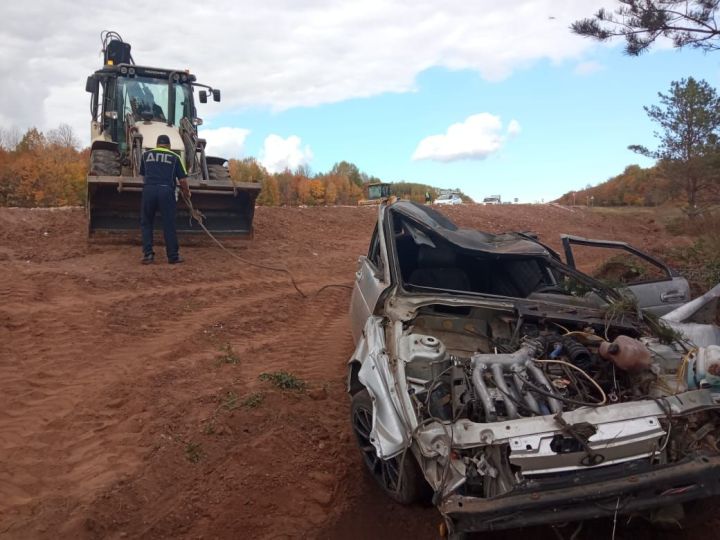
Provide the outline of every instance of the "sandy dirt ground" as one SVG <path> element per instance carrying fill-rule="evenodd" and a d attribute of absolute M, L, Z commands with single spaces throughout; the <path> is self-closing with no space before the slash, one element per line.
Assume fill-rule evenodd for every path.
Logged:
<path fill-rule="evenodd" d="M 436 538 L 440 515 L 431 507 L 400 507 L 386 499 L 365 475 L 349 427 L 349 401 L 344 388 L 345 363 L 353 349 L 347 313 L 350 291 L 332 287 L 313 297 L 312 293 L 328 283 L 351 285 L 358 255 L 365 253 L 375 218 L 375 208 L 258 208 L 253 242 L 232 241 L 230 247 L 237 255 L 262 263 L 287 265 L 310 298 L 299 297 L 282 273 L 267 272 L 238 263 L 200 237 L 181 240 L 184 264 L 141 266 L 138 237 L 87 242 L 82 209 L 38 210 L 0 209 L 0 538 L 275 538 Z M 557 249 L 559 232 L 630 240 L 649 251 L 662 252 L 669 240 L 662 228 L 646 216 L 610 217 L 584 210 L 545 206 L 482 207 L 466 206 L 444 209 L 458 224 L 493 231 L 532 230 Z M 307 391 L 280 390 L 258 376 L 283 369 L 307 382 Z M 600 522 L 582 532 L 577 538 L 610 538 L 612 523 Z M 547 527 L 535 530 L 482 536 L 491 540 L 530 534 L 540 538 L 557 538 Z M 656 532 L 621 526 L 615 538 L 658 538 Z M 706 539 L 718 531 L 717 524 L 707 527 Z"/>

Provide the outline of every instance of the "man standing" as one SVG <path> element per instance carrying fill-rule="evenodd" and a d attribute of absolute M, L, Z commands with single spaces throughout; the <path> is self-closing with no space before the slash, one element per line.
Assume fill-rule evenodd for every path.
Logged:
<path fill-rule="evenodd" d="M 155 215 L 158 209 L 162 217 L 164 237 L 168 262 L 173 265 L 184 261 L 180 256 L 175 224 L 176 214 L 176 180 L 185 195 L 189 200 L 190 194 L 186 169 L 179 155 L 170 150 L 170 141 L 168 135 L 160 135 L 157 139 L 156 148 L 146 151 L 141 158 L 140 169 L 140 175 L 144 176 L 144 183 L 142 195 L 141 218 L 143 249 L 143 255 L 142 264 L 149 264 L 154 261 L 153 240 L 153 232 Z"/>

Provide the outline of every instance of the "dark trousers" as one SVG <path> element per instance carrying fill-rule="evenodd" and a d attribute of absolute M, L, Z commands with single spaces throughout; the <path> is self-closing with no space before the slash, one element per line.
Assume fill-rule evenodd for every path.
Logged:
<path fill-rule="evenodd" d="M 142 192 L 141 215 L 141 221 L 143 248 L 143 254 L 147 256 L 153 253 L 153 233 L 155 214 L 159 210 L 162 218 L 164 238 L 168 260 L 177 260 L 179 249 L 175 224 L 176 214 L 176 200 L 174 187 L 163 185 L 145 185 Z"/>

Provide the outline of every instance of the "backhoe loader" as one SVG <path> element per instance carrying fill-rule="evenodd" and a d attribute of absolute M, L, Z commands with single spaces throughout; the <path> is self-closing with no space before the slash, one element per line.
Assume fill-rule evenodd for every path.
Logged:
<path fill-rule="evenodd" d="M 144 151 L 155 146 L 158 135 L 164 134 L 170 138 L 172 150 L 179 155 L 186 165 L 193 206 L 205 216 L 204 225 L 214 234 L 252 237 L 255 201 L 262 187 L 256 183 L 235 183 L 231 181 L 226 159 L 205 155 L 206 141 L 198 136 L 198 127 L 202 122 L 197 113 L 194 95 L 197 89 L 200 103 L 207 103 L 209 95 L 217 103 L 221 98 L 220 90 L 198 83 L 195 76 L 187 70 L 166 69 L 136 65 L 131 54 L 131 47 L 116 32 L 102 32 L 104 66 L 87 78 L 86 89 L 91 95 L 91 149 L 87 191 L 88 235 L 93 235 L 97 231 L 123 231 L 139 229 L 143 180 L 139 173 L 140 161 Z M 191 219 L 184 202 L 178 202 L 177 232 L 202 232 L 200 225 Z"/>

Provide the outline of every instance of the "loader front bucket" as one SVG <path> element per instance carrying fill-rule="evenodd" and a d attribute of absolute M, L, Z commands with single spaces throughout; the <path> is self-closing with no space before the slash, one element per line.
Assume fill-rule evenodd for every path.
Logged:
<path fill-rule="evenodd" d="M 252 237 L 255 202 L 261 188 L 260 184 L 252 183 L 237 183 L 213 180 L 204 182 L 193 180 L 189 182 L 192 196 L 191 201 L 195 209 L 200 211 L 205 217 L 204 224 L 213 234 Z M 87 211 L 89 236 L 98 231 L 139 231 L 142 188 L 142 178 L 131 177 L 88 176 Z M 204 232 L 198 223 L 190 219 L 190 213 L 181 198 L 177 206 L 176 226 L 178 233 L 193 233 Z M 155 231 L 162 230 L 161 217 L 156 214 Z"/>

